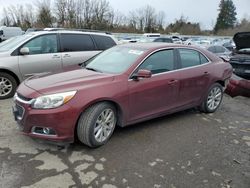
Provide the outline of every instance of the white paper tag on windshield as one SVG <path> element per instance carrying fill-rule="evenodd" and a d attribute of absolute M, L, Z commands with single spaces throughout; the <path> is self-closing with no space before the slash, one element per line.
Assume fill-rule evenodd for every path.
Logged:
<path fill-rule="evenodd" d="M 128 53 L 137 55 L 141 55 L 143 52 L 144 51 L 134 50 L 129 50 L 129 52 Z"/>

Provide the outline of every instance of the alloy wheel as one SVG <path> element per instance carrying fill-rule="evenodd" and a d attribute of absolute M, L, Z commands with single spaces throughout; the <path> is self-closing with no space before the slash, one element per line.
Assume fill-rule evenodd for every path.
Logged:
<path fill-rule="evenodd" d="M 114 128 L 116 121 L 115 114 L 112 109 L 106 109 L 101 112 L 101 113 L 98 117 L 95 124 L 94 130 L 94 134 L 96 141 L 101 142 L 103 142 L 108 139 Z"/>
<path fill-rule="evenodd" d="M 218 87 L 214 87 L 210 92 L 207 99 L 207 107 L 210 108 L 208 109 L 212 111 L 216 109 L 220 105 L 222 98 L 222 90 Z"/>
<path fill-rule="evenodd" d="M 11 93 L 13 87 L 12 83 L 8 78 L 4 77 L 0 77 L 0 96 L 2 97 L 8 95 L 10 93 Z"/>

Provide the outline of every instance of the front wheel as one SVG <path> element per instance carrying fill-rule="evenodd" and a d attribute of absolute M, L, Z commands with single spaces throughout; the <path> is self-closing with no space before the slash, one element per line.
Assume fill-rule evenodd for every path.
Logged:
<path fill-rule="evenodd" d="M 4 99 L 8 98 L 13 97 L 17 87 L 17 83 L 14 77 L 9 74 L 8 74 L 4 72 L 0 72 L 0 99 Z"/>
<path fill-rule="evenodd" d="M 203 112 L 208 113 L 212 113 L 216 111 L 219 107 L 222 101 L 223 95 L 223 90 L 222 86 L 218 83 L 216 83 L 211 86 L 205 99 L 202 103 L 200 107 L 200 110 Z"/>
<path fill-rule="evenodd" d="M 108 141 L 112 134 L 115 128 L 117 119 L 116 115 L 116 111 L 115 107 L 111 104 L 107 102 L 102 102 L 94 105 L 90 107 L 84 112 L 82 114 L 79 120 L 77 127 L 77 134 L 78 138 L 82 143 L 87 145 L 90 147 L 97 147 L 103 145 Z"/>

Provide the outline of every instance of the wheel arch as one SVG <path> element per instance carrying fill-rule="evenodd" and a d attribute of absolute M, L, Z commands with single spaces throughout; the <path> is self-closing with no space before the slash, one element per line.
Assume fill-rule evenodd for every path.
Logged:
<path fill-rule="evenodd" d="M 1 68 L 0 67 L 0 72 L 9 74 L 10 75 L 16 80 L 18 86 L 20 84 L 20 80 L 17 75 L 13 72 L 7 69 Z"/>
<path fill-rule="evenodd" d="M 214 83 L 218 83 L 223 87 L 225 87 L 225 81 L 221 80 L 218 80 Z"/>
<path fill-rule="evenodd" d="M 81 116 L 81 115 L 85 110 L 94 105 L 99 103 L 106 102 L 111 104 L 116 108 L 118 117 L 117 124 L 117 126 L 122 127 L 123 127 L 124 121 L 123 122 L 123 117 L 124 115 L 121 107 L 118 103 L 113 100 L 109 99 L 100 99 L 93 101 L 87 105 L 85 107 L 78 116 L 78 118 L 75 125 L 74 132 L 74 137 L 77 138 L 77 125 Z"/>

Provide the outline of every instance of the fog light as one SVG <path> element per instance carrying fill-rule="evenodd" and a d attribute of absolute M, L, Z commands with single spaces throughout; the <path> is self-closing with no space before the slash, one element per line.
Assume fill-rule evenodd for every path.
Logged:
<path fill-rule="evenodd" d="M 53 128 L 43 127 L 34 127 L 36 126 L 32 127 L 32 131 L 30 131 L 34 134 L 45 135 L 51 136 L 55 136 L 56 134 L 55 130 L 51 129 Z"/>
<path fill-rule="evenodd" d="M 50 129 L 48 128 L 43 128 L 43 133 L 49 135 L 50 133 Z"/>

